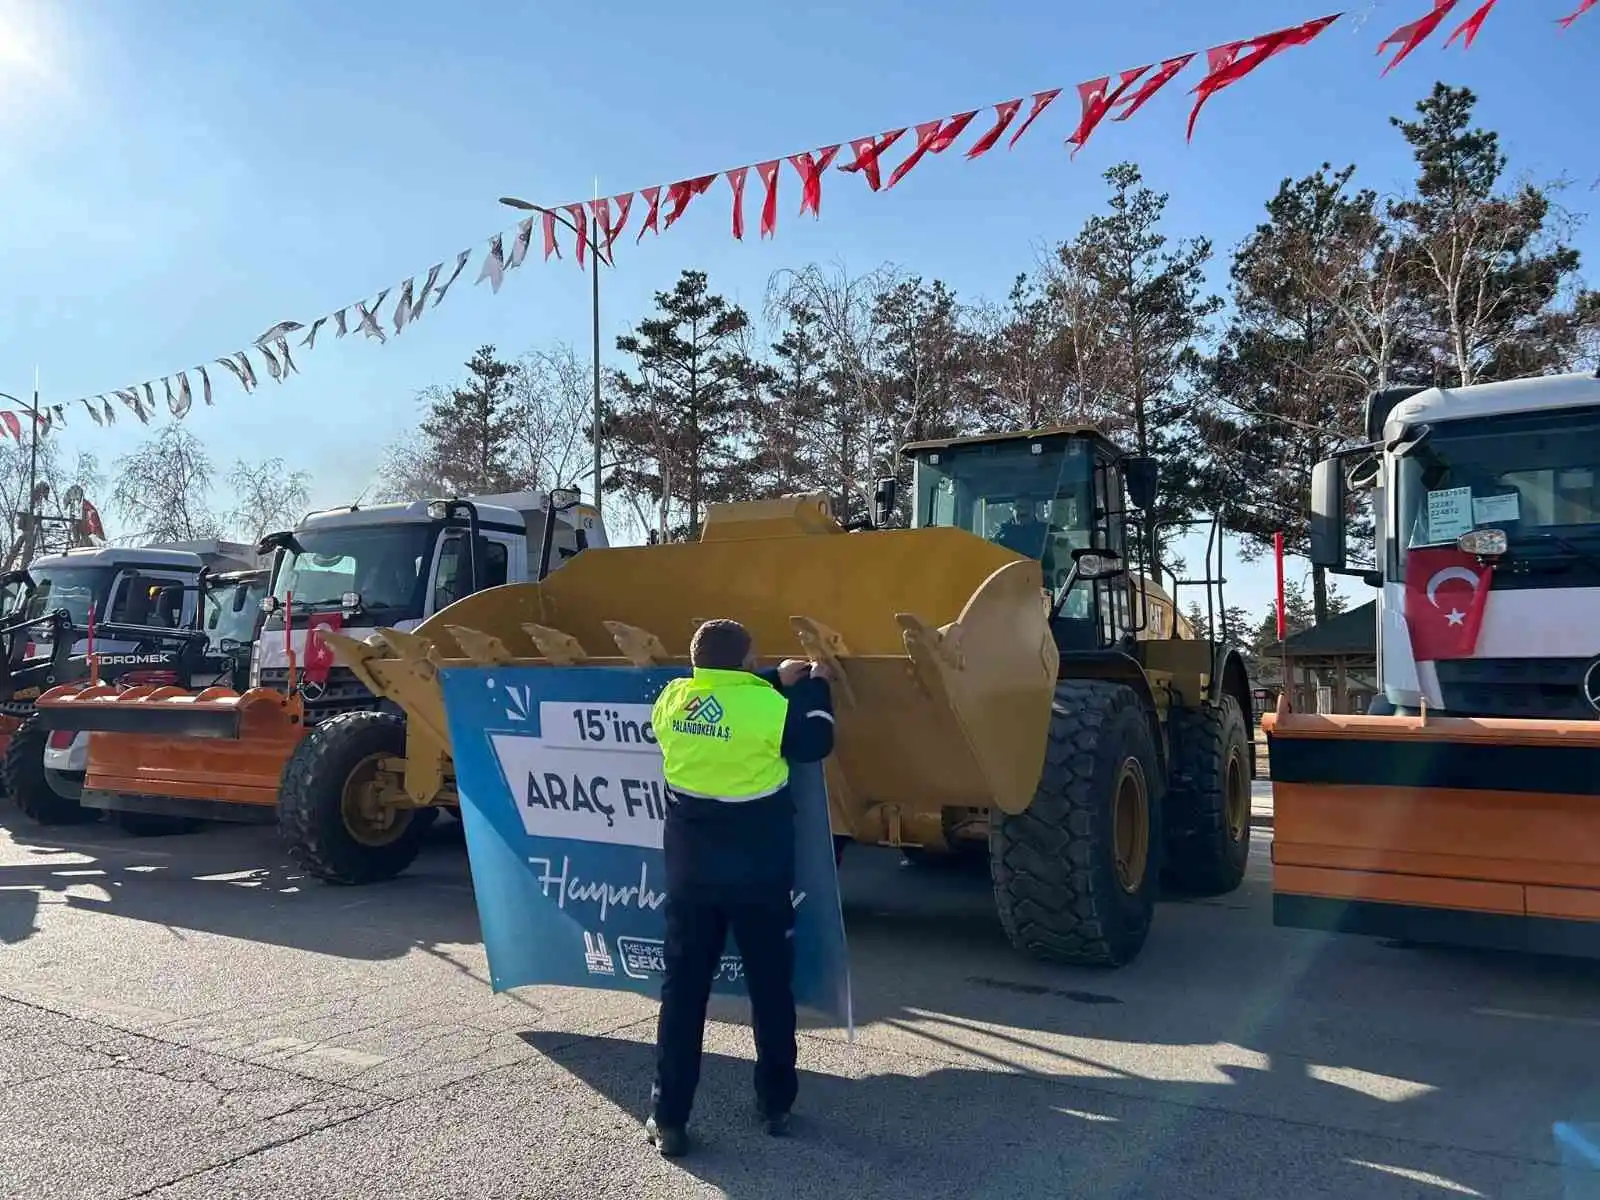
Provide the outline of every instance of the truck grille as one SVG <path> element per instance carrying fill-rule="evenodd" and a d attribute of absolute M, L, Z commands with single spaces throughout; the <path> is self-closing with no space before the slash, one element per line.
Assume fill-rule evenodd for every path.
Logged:
<path fill-rule="evenodd" d="M 355 677 L 347 668 L 332 667 L 319 695 L 314 685 L 309 687 L 310 694 L 302 693 L 307 725 L 314 725 L 332 716 L 351 711 L 368 710 L 378 707 L 378 701 Z M 283 668 L 266 668 L 261 671 L 261 686 L 283 690 L 287 685 L 287 670 Z"/>
<path fill-rule="evenodd" d="M 1440 659 L 1435 664 L 1445 710 L 1451 715 L 1572 720 L 1600 720 L 1600 716 L 1584 699 L 1582 682 L 1592 660 L 1576 658 Z"/>

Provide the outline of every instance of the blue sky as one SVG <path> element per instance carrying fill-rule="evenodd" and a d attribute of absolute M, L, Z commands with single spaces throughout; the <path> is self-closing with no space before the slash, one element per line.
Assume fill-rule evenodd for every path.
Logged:
<path fill-rule="evenodd" d="M 730 239 L 728 192 L 723 181 L 662 238 L 619 241 L 618 268 L 602 279 L 605 345 L 687 266 L 709 270 L 714 287 L 756 309 L 773 270 L 833 258 L 858 271 L 888 260 L 949 282 L 962 294 L 1000 296 L 1041 245 L 1070 235 L 1104 197 L 1100 171 L 1126 157 L 1171 196 L 1171 234 L 1209 234 L 1224 251 L 1250 231 L 1279 179 L 1329 161 L 1359 163 L 1359 182 L 1385 190 L 1404 184 L 1410 163 L 1386 117 L 1407 112 L 1439 77 L 1478 91 L 1480 121 L 1500 131 L 1515 172 L 1575 178 L 1569 202 L 1581 210 L 1597 200 L 1592 83 L 1600 10 L 1563 34 L 1552 23 L 1577 0 L 1503 0 L 1470 53 L 1441 49 L 1442 33 L 1382 80 L 1376 42 L 1427 7 L 1425 0 L 1360 3 L 1311 47 L 1291 52 L 1208 104 L 1190 146 L 1182 134 L 1195 67 L 1128 123 L 1104 125 L 1074 162 L 1061 145 L 1077 121 L 1076 81 L 1322 15 L 1333 7 L 1287 0 L 1129 0 L 988 6 L 932 0 L 757 8 L 732 3 L 564 5 L 421 0 L 217 4 L 214 0 L 0 0 L 0 390 L 24 394 L 37 364 L 47 403 L 162 376 L 241 347 L 277 320 L 310 318 L 381 290 L 513 223 L 495 198 L 508 192 L 555 204 L 635 189 L 1061 86 L 1068 90 L 1015 148 L 969 164 L 957 154 L 928 159 L 894 191 L 872 195 L 857 177 L 829 173 L 821 222 L 797 219 L 797 182 L 785 174 L 777 238 L 763 244 L 754 235 L 761 188 L 751 172 L 745 243 Z M 313 472 L 315 504 L 351 499 L 371 481 L 386 445 L 415 422 L 417 388 L 450 379 L 481 342 L 515 352 L 558 339 L 588 345 L 588 281 L 567 261 L 527 265 L 496 295 L 473 282 L 477 258 L 442 307 L 386 345 L 352 337 L 295 355 L 303 374 L 245 397 L 219 378 L 217 406 L 186 418 L 220 463 L 278 455 Z M 96 429 L 78 410 L 62 440 L 111 462 L 149 433 L 126 416 L 114 430 Z M 1236 570 L 1233 596 L 1260 610 L 1270 594 L 1270 567 Z M 1591 269 L 1600 249 L 1593 225 L 1578 238 Z"/>

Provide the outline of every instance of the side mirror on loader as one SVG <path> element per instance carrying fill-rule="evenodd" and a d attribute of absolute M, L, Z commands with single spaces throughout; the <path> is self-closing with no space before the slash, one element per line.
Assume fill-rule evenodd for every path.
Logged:
<path fill-rule="evenodd" d="M 1092 581 L 1108 578 L 1119 574 L 1124 568 L 1121 557 L 1113 549 L 1082 547 L 1072 550 L 1072 556 L 1075 566 L 1075 580 Z"/>
<path fill-rule="evenodd" d="M 1337 572 L 1343 572 L 1346 566 L 1345 519 L 1346 484 L 1342 462 L 1338 459 L 1327 459 L 1316 464 L 1312 470 L 1309 534 L 1309 558 L 1313 565 Z"/>
<path fill-rule="evenodd" d="M 894 477 L 886 477 L 878 480 L 874 495 L 873 524 L 875 528 L 885 528 L 892 517 L 897 499 L 897 483 Z"/>
<path fill-rule="evenodd" d="M 1148 512 L 1155 506 L 1159 477 L 1159 464 L 1155 458 L 1148 456 L 1136 456 L 1123 459 L 1122 470 L 1129 501 L 1134 510 Z"/>

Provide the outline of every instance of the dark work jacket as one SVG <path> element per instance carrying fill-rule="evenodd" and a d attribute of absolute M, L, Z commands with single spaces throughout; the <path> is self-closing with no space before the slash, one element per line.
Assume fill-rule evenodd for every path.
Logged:
<path fill-rule="evenodd" d="M 788 895 L 794 884 L 795 810 L 789 786 L 771 796 L 743 802 L 727 802 L 670 793 L 663 834 L 668 894 L 683 899 L 708 903 L 771 902 Z M 804 678 L 788 689 L 779 686 L 776 671 L 758 672 L 789 700 L 780 751 L 791 765 L 820 762 L 832 752 L 834 728 L 830 686 L 824 681 Z"/>

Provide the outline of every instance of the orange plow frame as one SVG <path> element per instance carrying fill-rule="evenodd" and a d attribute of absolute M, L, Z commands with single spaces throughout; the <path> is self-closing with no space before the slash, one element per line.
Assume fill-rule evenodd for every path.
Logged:
<path fill-rule="evenodd" d="M 1274 923 L 1411 940 L 1584 957 L 1600 957 L 1600 723 L 1479 718 L 1319 715 L 1279 712 L 1262 719 L 1270 747 L 1275 819 L 1273 850 Z"/>
<path fill-rule="evenodd" d="M 235 805 L 275 806 L 282 770 L 306 732 L 302 699 L 270 688 L 253 688 L 242 694 L 221 686 L 195 692 L 175 686 L 141 686 L 123 689 L 107 685 L 69 684 L 48 690 L 35 703 L 46 729 L 90 732 L 84 794 L 99 792 Z"/>

